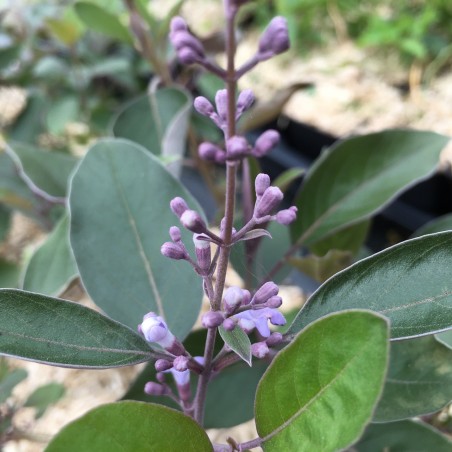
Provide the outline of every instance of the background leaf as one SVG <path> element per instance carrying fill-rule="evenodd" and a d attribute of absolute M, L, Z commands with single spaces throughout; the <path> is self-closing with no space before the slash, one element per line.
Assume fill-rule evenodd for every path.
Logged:
<path fill-rule="evenodd" d="M 152 359 L 152 353 L 146 341 L 128 328 L 86 307 L 67 301 L 13 289 L 0 289 L 0 307 L 2 314 L 0 318 L 0 353 L 11 356 L 64 367 L 93 368 L 102 368 L 117 367 L 140 363 Z"/>
<path fill-rule="evenodd" d="M 445 345 L 452 349 L 452 329 L 435 335 L 436 339 L 438 340 Z"/>
<path fill-rule="evenodd" d="M 11 211 L 1 204 L 0 205 L 0 242 L 5 238 L 9 230 L 11 221 Z"/>
<path fill-rule="evenodd" d="M 431 427 L 423 423 L 411 421 L 396 422 L 383 424 L 371 424 L 367 429 L 361 440 L 353 446 L 352 450 L 358 452 L 380 452 L 384 451 L 417 452 L 435 451 L 436 452 L 450 452 L 452 449 L 452 442 Z"/>
<path fill-rule="evenodd" d="M 4 358 L 0 358 L 0 404 L 4 403 L 10 396 L 14 387 L 22 381 L 27 377 L 27 371 L 24 369 L 10 369 L 7 364 L 6 360 Z"/>
<path fill-rule="evenodd" d="M 295 333 L 311 322 L 329 313 L 348 309 L 359 308 L 371 309 L 388 317 L 391 322 L 391 339 L 399 339 L 438 332 L 452 326 L 452 280 L 450 276 L 450 269 L 452 261 L 452 232 L 444 232 L 406 241 L 401 243 L 360 261 L 329 279 L 313 294 L 296 317 L 289 329 L 289 333 Z"/>
<path fill-rule="evenodd" d="M 69 220 L 68 215 L 64 215 L 47 239 L 35 252 L 31 258 L 26 268 L 23 283 L 23 289 L 29 291 L 54 296 L 61 294 L 72 280 L 79 275 L 69 242 Z"/>
<path fill-rule="evenodd" d="M 17 288 L 19 284 L 20 273 L 20 269 L 18 265 L 14 263 L 1 259 L 0 260 L 0 288 Z"/>
<path fill-rule="evenodd" d="M 448 214 L 436 218 L 423 226 L 416 231 L 415 232 L 412 237 L 418 237 L 423 235 L 452 230 L 452 214 Z"/>
<path fill-rule="evenodd" d="M 428 177 L 437 166 L 440 152 L 450 138 L 435 133 L 407 130 L 391 130 L 352 138 L 341 142 L 324 152 L 311 168 L 296 202 L 297 206 L 302 209 L 303 215 L 299 215 L 292 228 L 294 241 L 302 242 L 309 245 L 348 225 L 369 217 L 382 208 L 399 193 L 414 183 Z"/>
<path fill-rule="evenodd" d="M 80 418 L 72 422 L 61 430 L 46 448 L 46 452 L 59 452 L 63 450 L 67 452 L 99 452 L 103 451 L 116 452 L 130 452 L 144 450 L 166 451 L 209 452 L 213 451 L 209 438 L 203 429 L 191 418 L 181 413 L 163 406 L 138 402 L 127 401 L 103 405 L 92 410 Z"/>
<path fill-rule="evenodd" d="M 35 417 L 37 418 L 41 417 L 49 406 L 50 405 L 55 403 L 62 398 L 65 392 L 65 389 L 63 385 L 58 383 L 50 383 L 43 386 L 39 387 L 29 396 L 24 405 L 24 406 L 28 407 L 32 407 L 36 408 L 36 413 Z"/>
<path fill-rule="evenodd" d="M 283 451 L 288 450 L 333 452 L 350 444 L 360 435 L 365 425 L 370 419 L 382 387 L 387 364 L 388 346 L 388 325 L 384 319 L 367 311 L 348 311 L 326 317 L 309 326 L 289 345 L 278 354 L 264 375 L 257 389 L 255 410 L 257 429 L 265 451 Z"/>
<path fill-rule="evenodd" d="M 195 322 L 201 305 L 202 289 L 190 265 L 163 257 L 160 252 L 161 245 L 169 239 L 168 233 L 169 227 L 179 222 L 169 207 L 170 200 L 181 195 L 193 209 L 201 210 L 193 197 L 165 170 L 155 157 L 135 143 L 117 139 L 106 139 L 98 142 L 90 149 L 73 177 L 70 198 L 71 222 L 71 243 L 83 283 L 94 302 L 110 316 L 134 329 L 142 320 L 143 315 L 153 310 L 167 320 L 169 328 L 181 339 L 186 336 Z M 187 245 L 192 243 L 192 234 L 182 229 L 182 238 Z"/>
<path fill-rule="evenodd" d="M 452 400 L 452 350 L 435 340 L 433 336 L 429 336 L 410 340 L 393 342 L 391 345 L 389 369 L 383 392 L 373 419 L 374 422 L 388 422 L 428 414 L 441 409 Z"/>

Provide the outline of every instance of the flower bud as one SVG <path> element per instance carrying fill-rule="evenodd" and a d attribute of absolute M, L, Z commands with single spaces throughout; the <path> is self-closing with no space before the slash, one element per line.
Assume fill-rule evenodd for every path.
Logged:
<path fill-rule="evenodd" d="M 172 242 L 165 242 L 161 247 L 160 251 L 163 256 L 173 259 L 178 260 L 184 259 L 188 258 L 186 253 L 179 245 Z"/>
<path fill-rule="evenodd" d="M 194 103 L 194 108 L 201 114 L 208 117 L 215 114 L 215 111 L 213 106 L 208 99 L 202 96 L 199 96 L 195 98 Z"/>
<path fill-rule="evenodd" d="M 197 233 L 202 233 L 206 231 L 206 225 L 204 221 L 201 217 L 196 211 L 192 210 L 185 210 L 182 214 L 180 218 L 181 223 L 184 227 L 192 232 Z"/>
<path fill-rule="evenodd" d="M 275 346 L 275 345 L 279 344 L 283 340 L 283 336 L 281 333 L 277 332 L 273 332 L 265 341 L 269 347 Z"/>
<path fill-rule="evenodd" d="M 206 328 L 214 328 L 219 326 L 223 323 L 224 319 L 224 314 L 218 311 L 209 311 L 202 316 L 202 325 Z"/>
<path fill-rule="evenodd" d="M 162 341 L 166 341 L 167 337 L 171 338 L 172 334 L 169 330 L 164 320 L 159 316 L 152 312 L 147 314 L 143 317 L 143 321 L 140 327 L 143 335 L 148 342 L 154 342 L 159 343 Z"/>
<path fill-rule="evenodd" d="M 251 351 L 252 355 L 259 359 L 263 358 L 268 355 L 269 351 L 269 348 L 266 342 L 258 342 L 251 345 Z"/>
<path fill-rule="evenodd" d="M 185 356 L 182 355 L 175 358 L 173 362 L 173 368 L 175 371 L 182 372 L 186 371 L 188 368 L 189 359 Z"/>
<path fill-rule="evenodd" d="M 178 216 L 180 218 L 183 213 L 187 210 L 190 209 L 185 201 L 185 200 L 180 197 L 176 197 L 170 201 L 170 207 L 174 214 Z"/>
<path fill-rule="evenodd" d="M 261 197 L 264 193 L 267 188 L 269 188 L 270 184 L 270 178 L 267 174 L 262 173 L 258 174 L 255 180 L 255 186 L 256 196 Z"/>
<path fill-rule="evenodd" d="M 255 97 L 253 91 L 250 89 L 246 89 L 242 91 L 241 91 L 238 97 L 236 108 L 236 114 L 239 115 L 248 110 L 254 102 L 255 101 Z"/>
<path fill-rule="evenodd" d="M 265 302 L 265 306 L 272 309 L 276 309 L 280 307 L 282 304 L 282 298 L 278 296 L 272 296 Z"/>
<path fill-rule="evenodd" d="M 226 153 L 222 150 L 219 149 L 215 155 L 215 162 L 219 164 L 224 164 L 226 161 Z"/>
<path fill-rule="evenodd" d="M 293 206 L 288 209 L 283 210 L 279 211 L 276 215 L 276 221 L 281 224 L 284 225 L 288 225 L 295 221 L 297 212 L 297 207 Z"/>
<path fill-rule="evenodd" d="M 198 238 L 200 234 L 196 234 L 193 236 L 193 240 L 195 247 L 195 253 L 197 258 L 197 262 L 200 269 L 203 273 L 208 272 L 211 264 L 211 251 L 210 242 L 206 240 L 202 240 Z"/>
<path fill-rule="evenodd" d="M 179 228 L 175 226 L 171 226 L 169 230 L 169 234 L 173 242 L 177 242 L 181 241 L 181 233 Z"/>
<path fill-rule="evenodd" d="M 212 143 L 208 142 L 204 142 L 199 145 L 198 152 L 200 157 L 204 160 L 211 161 L 215 161 L 218 152 L 224 154 L 224 151 L 222 150 L 217 146 Z"/>
<path fill-rule="evenodd" d="M 147 394 L 153 396 L 159 396 L 166 395 L 168 392 L 168 388 L 165 386 L 161 384 L 153 382 L 149 382 L 145 384 L 144 391 Z"/>
<path fill-rule="evenodd" d="M 187 31 L 188 27 L 185 21 L 182 17 L 178 16 L 176 16 L 171 19 L 170 26 L 170 32 L 173 33 L 179 31 Z"/>
<path fill-rule="evenodd" d="M 262 157 L 265 155 L 276 146 L 280 139 L 280 134 L 276 130 L 270 129 L 259 136 L 255 143 L 252 153 L 255 157 Z"/>
<path fill-rule="evenodd" d="M 223 298 L 223 304 L 225 311 L 229 314 L 233 313 L 237 308 L 241 306 L 244 298 L 244 291 L 238 287 L 230 287 L 225 290 Z"/>
<path fill-rule="evenodd" d="M 261 61 L 270 58 L 287 50 L 290 46 L 288 30 L 287 24 L 287 20 L 280 16 L 273 18 L 262 34 L 259 43 L 259 50 L 258 55 Z"/>
<path fill-rule="evenodd" d="M 277 295 L 279 291 L 279 288 L 274 282 L 270 281 L 262 285 L 256 292 L 251 300 L 251 304 L 260 304 L 264 303 L 272 297 Z"/>
<path fill-rule="evenodd" d="M 227 119 L 227 111 L 228 107 L 227 90 L 225 89 L 220 89 L 222 90 L 218 90 L 215 97 L 215 101 L 217 112 L 222 121 L 226 121 Z"/>
<path fill-rule="evenodd" d="M 228 139 L 226 145 L 227 153 L 227 157 L 234 159 L 244 157 L 248 153 L 249 147 L 247 140 L 241 136 L 233 136 Z"/>
<path fill-rule="evenodd" d="M 157 372 L 163 372 L 172 368 L 173 366 L 172 362 L 169 361 L 165 359 L 158 359 L 155 363 L 154 367 Z"/>
<path fill-rule="evenodd" d="M 224 320 L 222 324 L 223 328 L 227 331 L 232 331 L 235 329 L 236 323 L 233 319 L 229 318 L 228 318 Z"/>
<path fill-rule="evenodd" d="M 256 202 L 255 213 L 256 218 L 260 218 L 270 214 L 281 202 L 283 198 L 283 194 L 279 188 L 270 186 L 272 187 L 267 188 L 260 199 Z"/>
<path fill-rule="evenodd" d="M 200 58 L 198 54 L 192 49 L 188 47 L 182 47 L 177 53 L 178 58 L 180 62 L 184 65 L 190 65 L 194 64 L 198 62 Z"/>
<path fill-rule="evenodd" d="M 156 380 L 161 383 L 164 384 L 165 384 L 166 381 L 165 372 L 157 372 L 156 375 Z"/>

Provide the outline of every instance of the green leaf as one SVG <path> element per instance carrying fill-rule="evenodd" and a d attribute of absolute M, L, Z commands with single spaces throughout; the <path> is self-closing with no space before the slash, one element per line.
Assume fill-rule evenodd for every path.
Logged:
<path fill-rule="evenodd" d="M 293 450 L 310 452 L 315 451 L 332 452 L 345 447 L 357 439 L 370 419 L 383 385 L 388 355 L 388 325 L 384 318 L 367 311 L 348 311 L 328 316 L 316 322 L 301 332 L 293 342 L 279 353 L 264 375 L 257 389 L 255 410 L 257 431 L 263 442 L 263 450 L 268 451 L 286 451 Z"/>
<path fill-rule="evenodd" d="M 20 272 L 20 268 L 14 263 L 1 259 L 0 260 L 0 288 L 17 288 L 19 284 Z"/>
<path fill-rule="evenodd" d="M 252 358 L 251 349 L 251 343 L 249 338 L 247 334 L 240 328 L 236 328 L 232 331 L 226 331 L 221 325 L 219 328 L 219 332 L 224 342 L 243 360 L 251 367 Z"/>
<path fill-rule="evenodd" d="M 74 45 L 81 37 L 85 31 L 83 25 L 75 13 L 73 6 L 68 6 L 65 10 L 63 17 L 59 18 L 47 18 L 45 21 L 46 26 L 55 37 L 68 46 Z"/>
<path fill-rule="evenodd" d="M 52 103 L 47 115 L 47 125 L 50 133 L 57 135 L 62 133 L 64 131 L 67 124 L 76 120 L 79 112 L 79 100 L 76 96 L 66 95 Z"/>
<path fill-rule="evenodd" d="M 105 368 L 125 366 L 151 360 L 153 355 L 146 341 L 128 328 L 90 309 L 72 302 L 14 289 L 0 289 L 0 354 L 65 367 L 90 368 Z"/>
<path fill-rule="evenodd" d="M 393 342 L 391 345 L 389 369 L 383 393 L 374 416 L 373 422 L 389 422 L 413 417 L 428 414 L 439 410 L 452 400 L 452 350 L 437 341 L 431 336 L 409 340 Z"/>
<path fill-rule="evenodd" d="M 62 429 L 50 443 L 44 451 L 49 452 L 81 452 L 130 452 L 150 450 L 160 451 L 209 452 L 213 451 L 209 438 L 203 429 L 191 418 L 181 413 L 163 406 L 138 402 L 127 401 L 103 405 L 92 410 L 80 418 L 72 422 Z"/>
<path fill-rule="evenodd" d="M 69 219 L 67 215 L 64 215 L 42 246 L 37 249 L 31 258 L 26 268 L 23 283 L 23 289 L 29 291 L 54 296 L 61 294 L 72 280 L 79 274 L 76 265 L 69 242 Z"/>
<path fill-rule="evenodd" d="M 79 18 L 85 26 L 94 31 L 102 34 L 114 39 L 130 44 L 132 43 L 132 39 L 127 27 L 122 24 L 118 17 L 105 9 L 93 3 L 80 1 L 74 4 L 75 11 Z"/>
<path fill-rule="evenodd" d="M 418 237 L 424 235 L 451 230 L 452 230 L 452 214 L 448 214 L 436 218 L 423 226 L 413 233 L 413 238 Z"/>
<path fill-rule="evenodd" d="M 367 429 L 360 441 L 354 445 L 352 450 L 358 452 L 424 452 L 428 451 L 441 452 L 450 452 L 452 449 L 452 442 L 446 437 L 433 428 L 426 424 L 412 421 L 397 422 L 382 424 L 371 424 Z"/>
<path fill-rule="evenodd" d="M 134 100 L 126 104 L 113 120 L 112 127 L 112 132 L 114 136 L 128 139 L 142 145 L 156 155 L 181 158 L 185 150 L 185 144 L 191 107 L 191 97 L 188 92 L 179 88 L 164 88 Z"/>
<path fill-rule="evenodd" d="M 313 321 L 329 313 L 348 309 L 359 308 L 371 309 L 384 315 L 391 320 L 391 339 L 399 339 L 434 333 L 447 329 L 452 325 L 452 281 L 450 277 L 450 268 L 452 260 L 452 232 L 445 232 L 408 240 L 360 261 L 326 281 L 311 297 L 299 313 L 289 329 L 289 333 L 295 333 Z"/>
<path fill-rule="evenodd" d="M 284 192 L 288 189 L 293 182 L 301 177 L 306 171 L 302 168 L 289 168 L 281 174 L 273 181 L 272 185 L 278 187 Z"/>
<path fill-rule="evenodd" d="M 40 188 L 49 194 L 55 196 L 60 196 L 62 197 L 66 195 L 69 176 L 77 163 L 78 159 L 70 155 L 55 151 L 53 152 L 45 151 L 37 147 L 25 143 L 15 142 L 9 142 L 9 147 L 19 159 L 22 166 L 28 177 Z"/>
<path fill-rule="evenodd" d="M 26 407 L 33 407 L 37 409 L 35 418 L 40 418 L 44 413 L 48 407 L 50 405 L 55 403 L 62 398 L 65 392 L 65 389 L 63 385 L 58 383 L 50 383 L 36 389 L 33 393 L 29 396 L 24 405 Z"/>
<path fill-rule="evenodd" d="M 10 396 L 14 387 L 22 381 L 27 377 L 27 371 L 24 369 L 18 369 L 10 370 L 7 365 L 4 359 L 0 358 L 0 404 L 4 403 Z"/>
<path fill-rule="evenodd" d="M 0 71 L 6 70 L 10 66 L 17 61 L 20 55 L 21 47 L 18 45 L 11 45 L 11 46 L 0 48 Z"/>
<path fill-rule="evenodd" d="M 71 244 L 81 277 L 85 287 L 95 303 L 111 317 L 135 329 L 145 313 L 153 310 L 165 318 L 171 331 L 181 339 L 186 336 L 195 322 L 201 305 L 202 289 L 192 268 L 185 262 L 171 260 L 162 256 L 160 250 L 162 244 L 169 240 L 168 231 L 170 226 L 177 224 L 177 219 L 168 206 L 175 196 L 182 196 L 192 208 L 202 211 L 195 200 L 162 166 L 154 156 L 136 144 L 125 140 L 106 139 L 98 142 L 90 149 L 74 175 L 72 181 L 70 199 L 71 221 Z M 182 238 L 187 245 L 192 241 L 192 234 L 183 229 Z"/>
<path fill-rule="evenodd" d="M 312 167 L 305 179 L 304 185 L 296 201 L 297 205 L 302 211 L 292 228 L 294 240 L 307 245 L 314 243 L 347 225 L 352 224 L 369 217 L 380 210 L 402 191 L 414 183 L 428 177 L 437 166 L 440 152 L 449 141 L 448 137 L 429 132 L 402 130 L 392 130 L 356 137 L 343 141 L 324 152 Z"/>
<path fill-rule="evenodd" d="M 435 335 L 436 339 L 448 347 L 452 349 L 452 329 Z"/>
<path fill-rule="evenodd" d="M 0 204 L 0 243 L 5 238 L 8 232 L 10 227 L 11 217 L 11 213 L 10 209 L 9 209 L 4 206 Z"/>

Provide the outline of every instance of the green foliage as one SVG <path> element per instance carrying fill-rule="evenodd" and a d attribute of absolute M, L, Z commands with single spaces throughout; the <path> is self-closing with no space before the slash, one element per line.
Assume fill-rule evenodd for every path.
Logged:
<path fill-rule="evenodd" d="M 250 340 L 248 336 L 244 331 L 239 328 L 236 328 L 232 331 L 228 331 L 220 326 L 219 328 L 219 332 L 225 344 L 229 347 L 236 353 L 251 367 L 251 362 L 252 358 L 251 351 L 251 344 Z"/>
<path fill-rule="evenodd" d="M 33 393 L 29 396 L 24 405 L 26 407 L 33 407 L 36 409 L 36 413 L 35 417 L 38 418 L 42 416 L 46 410 L 51 404 L 55 403 L 63 397 L 65 392 L 65 389 L 63 385 L 56 383 L 50 383 L 36 389 Z"/>

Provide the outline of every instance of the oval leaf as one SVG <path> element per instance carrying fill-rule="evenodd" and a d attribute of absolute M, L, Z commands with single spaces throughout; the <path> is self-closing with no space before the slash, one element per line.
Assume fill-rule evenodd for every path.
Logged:
<path fill-rule="evenodd" d="M 283 451 L 287 450 L 332 452 L 347 446 L 359 437 L 365 425 L 370 419 L 382 387 L 387 364 L 388 346 L 388 326 L 384 318 L 367 311 L 349 311 L 331 315 L 312 324 L 277 356 L 264 375 L 258 387 L 256 395 L 256 426 L 265 451 Z"/>
<path fill-rule="evenodd" d="M 390 361 L 388 373 L 384 388 L 383 394 L 378 405 L 373 422 L 389 422 L 413 417 L 428 414 L 439 410 L 452 400 L 452 350 L 437 341 L 431 336 L 391 343 Z"/>
<path fill-rule="evenodd" d="M 358 308 L 371 309 L 384 315 L 391 320 L 391 339 L 400 339 L 429 334 L 447 329 L 452 326 L 452 282 L 450 271 L 452 260 L 452 232 L 444 232 L 406 241 L 360 261 L 326 281 L 311 297 L 297 316 L 289 329 L 289 333 L 295 333 L 311 322 L 329 313 L 349 309 Z"/>
<path fill-rule="evenodd" d="M 219 328 L 219 332 L 222 338 L 227 345 L 243 360 L 250 366 L 251 366 L 252 357 L 251 352 L 251 343 L 249 338 L 247 334 L 240 328 L 236 328 L 232 331 L 226 331 L 221 325 Z"/>
<path fill-rule="evenodd" d="M 83 283 L 94 302 L 110 316 L 134 329 L 147 312 L 154 311 L 166 319 L 171 330 L 181 339 L 186 336 L 195 322 L 201 305 L 202 290 L 190 265 L 163 257 L 160 252 L 161 245 L 169 240 L 168 229 L 178 221 L 169 207 L 170 200 L 181 195 L 194 209 L 201 210 L 190 194 L 165 169 L 154 156 L 135 143 L 117 139 L 100 140 L 90 149 L 73 177 L 70 196 L 71 222 L 71 243 Z M 192 234 L 182 229 L 182 238 L 186 244 L 192 243 Z"/>
<path fill-rule="evenodd" d="M 92 410 L 80 418 L 72 422 L 62 429 L 46 448 L 46 452 L 82 452 L 132 452 L 149 450 L 162 451 L 212 452 L 213 448 L 205 431 L 191 418 L 181 413 L 163 406 L 138 402 L 127 401 L 103 405 Z"/>
<path fill-rule="evenodd" d="M 146 341 L 128 328 L 90 309 L 72 302 L 14 289 L 0 289 L 0 354 L 2 354 L 38 362 L 66 367 L 87 368 L 103 368 L 118 367 L 140 363 L 152 359 L 153 355 Z"/>
<path fill-rule="evenodd" d="M 303 213 L 294 224 L 292 230 L 295 239 L 306 244 L 311 244 L 350 224 L 366 218 L 380 210 L 398 194 L 412 184 L 429 176 L 437 166 L 440 152 L 448 142 L 449 138 L 435 133 L 410 130 L 391 130 L 352 138 L 341 142 L 324 152 L 310 170 L 296 203 Z"/>
<path fill-rule="evenodd" d="M 70 282 L 78 275 L 78 272 L 69 242 L 69 219 L 66 214 L 56 226 L 43 245 L 34 253 L 29 262 L 26 269 L 23 284 L 23 289 L 29 291 L 52 296 L 56 296 L 62 293 Z"/>

